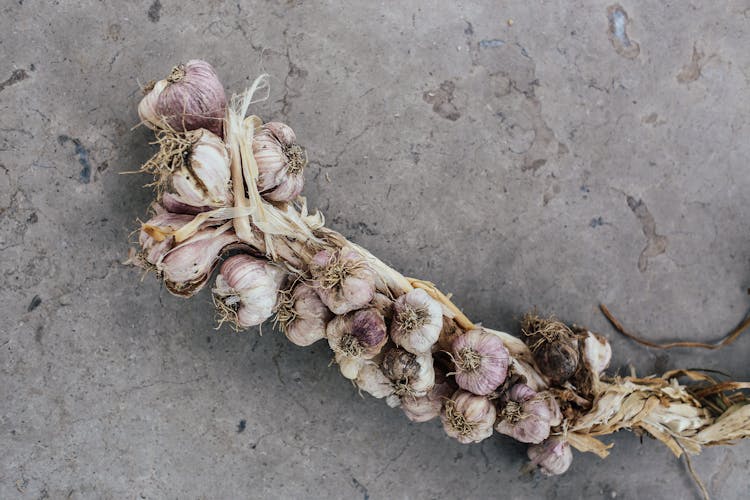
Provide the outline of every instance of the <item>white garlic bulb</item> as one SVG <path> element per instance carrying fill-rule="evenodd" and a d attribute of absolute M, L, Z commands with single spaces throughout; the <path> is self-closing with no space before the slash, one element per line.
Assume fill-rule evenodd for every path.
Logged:
<path fill-rule="evenodd" d="M 313 286 L 323 302 L 334 314 L 341 315 L 365 306 L 373 300 L 375 293 L 375 275 L 365 261 L 355 251 L 348 249 L 344 249 L 337 251 L 322 250 L 313 257 L 310 265 L 310 269 L 313 279 Z"/>
<path fill-rule="evenodd" d="M 201 129 L 196 131 L 188 132 L 185 137 L 192 143 L 183 151 L 179 167 L 172 172 L 170 176 L 172 187 L 177 193 L 173 197 L 176 202 L 195 207 L 222 207 L 231 206 L 233 198 L 231 183 L 230 160 L 227 149 L 223 141 L 218 136 L 207 130 Z"/>
<path fill-rule="evenodd" d="M 326 336 L 342 373 L 347 378 L 355 380 L 365 361 L 371 359 L 377 355 L 388 340 L 385 322 L 381 313 L 375 307 L 352 312 L 345 315 L 335 317 L 328 324 L 326 328 Z"/>
<path fill-rule="evenodd" d="M 553 437 L 542 443 L 530 446 L 527 451 L 528 456 L 532 464 L 539 466 L 543 474 L 550 476 L 562 474 L 567 471 L 572 463 L 572 452 L 568 443 L 560 437 Z"/>
<path fill-rule="evenodd" d="M 410 352 L 417 354 L 430 352 L 433 345 L 437 342 L 443 325 L 442 306 L 423 289 L 415 289 L 399 297 L 394 304 L 394 315 L 391 327 L 391 337 L 395 343 Z"/>
<path fill-rule="evenodd" d="M 491 436 L 493 431 L 493 426 L 496 416 L 496 408 L 487 397 L 475 395 L 467 391 L 459 389 L 445 402 L 440 416 L 446 433 L 460 442 L 466 444 L 479 442 Z"/>
<path fill-rule="evenodd" d="M 223 316 L 222 320 L 229 320 L 239 328 L 246 328 L 259 325 L 272 315 L 277 302 L 279 288 L 285 277 L 285 272 L 267 261 L 255 258 L 249 255 L 243 254 L 230 257 L 222 264 L 213 292 L 215 303 Z"/>
<path fill-rule="evenodd" d="M 599 374 L 605 370 L 609 365 L 611 359 L 612 353 L 611 347 L 606 338 L 588 331 L 584 340 L 583 351 L 584 358 L 594 374 Z"/>
<path fill-rule="evenodd" d="M 303 169 L 307 162 L 305 152 L 296 142 L 296 137 L 291 127 L 279 122 L 270 122 L 263 125 L 254 135 L 252 143 L 253 154 L 257 163 L 259 175 L 257 183 L 258 190 L 264 198 L 274 201 L 284 202 L 293 200 L 301 193 L 304 183 Z"/>
<path fill-rule="evenodd" d="M 436 382 L 426 395 L 417 397 L 405 396 L 401 398 L 401 407 L 409 420 L 416 422 L 425 422 L 439 416 L 444 402 L 452 395 L 454 391 L 443 376 L 438 374 L 436 369 Z"/>
<path fill-rule="evenodd" d="M 379 399 L 385 398 L 394 393 L 394 388 L 390 380 L 375 363 L 371 361 L 366 361 L 358 373 L 355 382 L 359 389 L 366 392 Z"/>
<path fill-rule="evenodd" d="M 452 343 L 451 353 L 456 369 L 455 378 L 459 387 L 478 395 L 489 395 L 505 381 L 510 361 L 510 355 L 500 338 L 479 328 L 467 332 L 456 337 Z"/>
<path fill-rule="evenodd" d="M 308 284 L 300 282 L 287 294 L 283 295 L 279 302 L 276 313 L 276 318 L 280 325 L 282 330 L 290 341 L 299 346 L 307 346 L 325 337 L 327 324 L 333 315 L 322 302 L 315 290 Z"/>
<path fill-rule="evenodd" d="M 435 378 L 432 354 L 416 355 L 400 348 L 392 348 L 385 353 L 381 364 L 383 372 L 393 383 L 395 394 L 401 397 L 417 397 L 426 395 L 434 384 Z"/>

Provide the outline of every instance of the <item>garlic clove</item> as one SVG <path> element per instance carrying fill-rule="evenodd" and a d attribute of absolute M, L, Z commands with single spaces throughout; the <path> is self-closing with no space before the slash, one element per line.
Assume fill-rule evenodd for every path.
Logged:
<path fill-rule="evenodd" d="M 233 199 L 231 182 L 230 159 L 226 146 L 220 138 L 208 130 L 203 129 L 188 133 L 192 144 L 179 154 L 183 155 L 179 162 L 181 166 L 172 172 L 171 177 L 172 188 L 176 191 L 178 200 L 185 204 L 196 207 L 220 207 L 231 206 Z"/>
<path fill-rule="evenodd" d="M 494 406 L 487 397 L 475 395 L 469 392 L 459 389 L 445 402 L 440 416 L 444 429 L 448 435 L 465 444 L 481 441 L 492 435 L 493 427 L 496 416 L 496 411 Z"/>
<path fill-rule="evenodd" d="M 443 324 L 442 306 L 423 289 L 415 289 L 399 297 L 394 304 L 394 316 L 391 328 L 391 337 L 395 343 L 410 352 L 417 354 L 430 352 L 433 346 L 438 340 Z"/>
<path fill-rule="evenodd" d="M 611 359 L 612 353 L 611 347 L 607 339 L 592 332 L 587 331 L 583 346 L 583 356 L 593 373 L 600 374 L 608 367 Z"/>
<path fill-rule="evenodd" d="M 153 129 L 170 129 L 181 132 L 205 128 L 223 137 L 223 124 L 226 113 L 227 100 L 223 87 L 210 63 L 199 60 L 192 60 L 173 68 L 171 74 L 166 78 L 156 82 L 148 90 L 138 107 L 139 116 L 145 125 Z"/>
<path fill-rule="evenodd" d="M 272 201 L 284 202 L 294 200 L 301 192 L 304 184 L 303 169 L 307 162 L 304 150 L 296 144 L 296 137 L 292 129 L 283 123 L 275 122 L 269 122 L 261 127 L 254 135 L 252 139 L 253 154 L 257 163 L 259 176 L 257 186 L 263 197 Z"/>
<path fill-rule="evenodd" d="M 141 226 L 139 234 L 139 242 L 141 249 L 139 256 L 134 262 L 140 266 L 148 270 L 156 268 L 174 245 L 174 238 L 165 234 L 179 229 L 192 220 L 193 216 L 166 212 L 162 212 L 152 218 Z"/>
<path fill-rule="evenodd" d="M 190 205 L 182 201 L 181 196 L 168 192 L 164 192 L 160 201 L 164 208 L 169 212 L 177 214 L 185 214 L 194 215 L 211 210 L 213 207 L 205 206 L 198 206 Z"/>
<path fill-rule="evenodd" d="M 239 328 L 245 328 L 260 325 L 273 314 L 278 298 L 278 290 L 286 275 L 284 271 L 267 261 L 244 254 L 228 257 L 223 263 L 213 291 L 214 300 L 223 321 L 230 321 Z"/>
<path fill-rule="evenodd" d="M 527 451 L 528 456 L 532 464 L 540 467 L 542 473 L 549 476 L 562 474 L 567 471 L 572 463 L 572 452 L 568 443 L 560 437 L 553 437 L 542 443 L 530 446 Z"/>
<path fill-rule="evenodd" d="M 510 356 L 501 339 L 479 328 L 467 332 L 456 337 L 451 348 L 451 353 L 456 369 L 455 378 L 459 387 L 478 395 L 488 395 L 500 386 L 506 379 L 510 360 Z"/>
<path fill-rule="evenodd" d="M 171 293 L 182 296 L 192 296 L 204 286 L 211 274 L 219 258 L 224 247 L 239 241 L 237 237 L 233 231 L 227 231 L 217 234 L 215 229 L 202 229 L 179 245 L 168 252 L 156 268 L 163 274 L 166 286 Z"/>
<path fill-rule="evenodd" d="M 315 290 L 309 285 L 305 283 L 298 283 L 291 291 L 282 295 L 276 311 L 276 318 L 280 325 L 282 330 L 290 341 L 299 346 L 307 346 L 326 337 L 326 326 L 332 315 L 328 308 L 323 304 Z"/>
<path fill-rule="evenodd" d="M 317 253 L 313 258 L 310 265 L 310 269 L 313 279 L 313 285 L 324 304 L 335 314 L 341 315 L 368 305 L 373 299 L 375 292 L 375 275 L 367 264 L 357 253 L 352 250 L 343 249 L 335 252 L 324 250 Z"/>

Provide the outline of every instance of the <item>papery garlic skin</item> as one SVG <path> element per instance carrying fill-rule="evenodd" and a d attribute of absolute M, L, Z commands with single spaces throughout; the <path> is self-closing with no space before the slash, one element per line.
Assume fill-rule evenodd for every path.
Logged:
<path fill-rule="evenodd" d="M 322 250 L 313 257 L 310 265 L 310 269 L 313 279 L 313 286 L 325 305 L 336 315 L 342 315 L 365 306 L 371 302 L 375 294 L 375 276 L 373 272 L 359 254 L 352 250 L 344 249 L 337 251 Z"/>
<path fill-rule="evenodd" d="M 278 298 L 278 290 L 286 275 L 284 271 L 268 262 L 245 254 L 240 254 L 228 258 L 222 265 L 213 292 L 217 305 L 229 316 L 225 319 L 232 320 L 240 329 L 260 325 L 273 314 Z"/>
<path fill-rule="evenodd" d="M 504 382 L 507 376 L 510 359 L 510 354 L 500 338 L 479 328 L 467 332 L 456 337 L 451 348 L 451 352 L 456 368 L 455 378 L 459 387 L 478 395 L 489 395 Z"/>
<path fill-rule="evenodd" d="M 491 436 L 493 431 L 493 426 L 496 416 L 496 409 L 490 400 L 483 396 L 478 396 L 466 391 L 459 389 L 445 402 L 440 416 L 446 433 L 464 444 L 477 443 Z"/>
<path fill-rule="evenodd" d="M 416 355 L 399 348 L 394 348 L 387 351 L 383 356 L 382 367 L 383 372 L 393 383 L 397 395 L 403 397 L 416 397 L 426 395 L 434 384 L 435 376 L 432 354 Z"/>
<path fill-rule="evenodd" d="M 214 228 L 200 230 L 179 245 L 170 250 L 157 266 L 157 270 L 162 274 L 165 280 L 165 284 L 169 291 L 176 295 L 189 297 L 204 287 L 211 274 L 224 248 L 229 245 L 239 241 L 234 231 L 226 231 L 218 234 Z"/>
<path fill-rule="evenodd" d="M 429 353 L 438 339 L 443 325 L 442 306 L 424 290 L 418 288 L 400 296 L 393 305 L 394 315 L 391 327 L 391 337 L 396 344 L 415 354 Z"/>
<path fill-rule="evenodd" d="M 231 206 L 233 200 L 229 154 L 223 141 L 216 134 L 204 129 L 187 133 L 193 143 L 185 152 L 187 158 L 182 161 L 182 166 L 171 173 L 171 184 L 177 194 L 175 198 L 180 202 L 195 207 L 222 207 Z"/>
<path fill-rule="evenodd" d="M 609 365 L 612 354 L 611 346 L 605 337 L 587 331 L 583 346 L 583 356 L 592 372 L 598 374 L 602 373 Z"/>
<path fill-rule="evenodd" d="M 528 448 L 527 454 L 532 463 L 540 467 L 542 473 L 549 476 L 562 474 L 566 472 L 572 463 L 572 452 L 568 443 L 559 437 L 553 437 L 542 443 L 533 445 Z"/>
<path fill-rule="evenodd" d="M 167 78 L 155 82 L 138 105 L 138 114 L 145 125 L 153 129 L 170 129 L 181 132 L 205 128 L 222 137 L 227 103 L 224 89 L 215 72 L 209 63 L 199 60 L 191 60 L 175 67 Z"/>
<path fill-rule="evenodd" d="M 401 397 L 401 407 L 409 420 L 416 422 L 425 422 L 439 416 L 444 402 L 452 395 L 454 391 L 445 379 L 436 373 L 436 382 L 426 395 L 417 397 L 407 396 Z"/>
<path fill-rule="evenodd" d="M 388 340 L 386 326 L 382 315 L 375 307 L 352 312 L 342 316 L 337 316 L 330 321 L 326 327 L 326 336 L 342 373 L 347 378 L 355 380 L 365 361 L 371 359 L 377 355 Z"/>
<path fill-rule="evenodd" d="M 292 291 L 289 300 L 289 304 L 281 304 L 277 310 L 277 318 L 281 324 L 281 328 L 288 339 L 297 346 L 308 346 L 326 336 L 326 327 L 328 322 L 332 317 L 331 313 L 311 286 L 305 283 L 298 283 Z"/>
<path fill-rule="evenodd" d="M 539 444 L 549 436 L 551 427 L 561 424 L 561 414 L 555 398 L 546 392 L 537 393 L 525 384 L 515 384 L 507 394 L 507 400 L 499 415 L 495 428 L 500 433 L 509 436 L 521 442 Z"/>
<path fill-rule="evenodd" d="M 252 149 L 258 168 L 259 176 L 257 182 L 258 190 L 265 199 L 282 202 L 294 200 L 302 191 L 304 184 L 303 169 L 307 162 L 304 150 L 296 142 L 296 137 L 291 127 L 279 122 L 270 122 L 263 125 L 254 135 L 252 142 Z"/>
<path fill-rule="evenodd" d="M 394 389 L 390 380 L 374 362 L 367 361 L 358 372 L 355 382 L 359 389 L 368 393 L 374 397 L 380 399 L 385 398 L 394 393 Z"/>

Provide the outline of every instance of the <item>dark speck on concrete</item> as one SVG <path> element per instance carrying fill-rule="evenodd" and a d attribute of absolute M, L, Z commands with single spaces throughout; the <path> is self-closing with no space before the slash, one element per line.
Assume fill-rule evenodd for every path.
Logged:
<path fill-rule="evenodd" d="M 91 178 L 92 167 L 90 161 L 90 152 L 84 147 L 79 139 L 70 137 L 66 135 L 60 135 L 58 138 L 58 142 L 62 145 L 68 142 L 72 142 L 75 148 L 75 153 L 78 157 L 79 162 L 82 166 L 79 176 L 79 182 L 88 184 L 90 182 Z"/>
<path fill-rule="evenodd" d="M 0 92 L 6 88 L 28 78 L 29 76 L 27 72 L 23 69 L 17 69 L 12 72 L 10 77 L 4 81 L 0 83 Z"/>
<path fill-rule="evenodd" d="M 35 295 L 32 299 L 27 309 L 28 312 L 30 312 L 37 308 L 42 302 L 42 300 L 40 296 L 39 295 Z"/>
<path fill-rule="evenodd" d="M 479 41 L 479 46 L 482 48 L 491 48 L 503 46 L 505 43 L 505 41 L 500 39 L 487 39 Z"/>
<path fill-rule="evenodd" d="M 598 217 L 594 218 L 591 219 L 590 223 L 590 227 L 595 228 L 599 226 L 606 224 L 601 216 Z"/>
<path fill-rule="evenodd" d="M 473 26 L 471 22 L 466 21 L 467 26 L 464 30 L 464 34 L 469 35 L 473 35 L 474 33 L 474 31 Z"/>
<path fill-rule="evenodd" d="M 154 0 L 154 1 L 149 8 L 147 14 L 150 21 L 156 23 L 160 20 L 160 13 L 162 6 L 160 0 Z"/>
<path fill-rule="evenodd" d="M 237 432 L 239 433 L 243 433 L 241 432 L 245 431 L 247 423 L 245 419 L 241 419 L 237 427 Z"/>
<path fill-rule="evenodd" d="M 36 212 L 32 212 L 28 217 L 27 219 L 27 223 L 33 224 L 38 222 L 38 216 Z"/>
<path fill-rule="evenodd" d="M 355 487 L 363 496 L 363 500 L 369 500 L 369 493 L 366 487 L 356 479 L 357 478 L 352 477 L 352 482 Z"/>

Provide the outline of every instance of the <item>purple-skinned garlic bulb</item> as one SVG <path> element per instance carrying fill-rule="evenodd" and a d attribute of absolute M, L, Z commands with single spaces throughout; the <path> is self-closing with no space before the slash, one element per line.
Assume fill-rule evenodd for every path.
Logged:
<path fill-rule="evenodd" d="M 169 76 L 150 85 L 145 90 L 145 94 L 138 106 L 138 113 L 143 123 L 150 128 L 157 130 L 168 129 L 179 133 L 204 128 L 222 137 L 226 112 L 227 101 L 224 89 L 211 65 L 203 60 L 191 60 L 173 68 Z"/>
<path fill-rule="evenodd" d="M 307 346 L 326 337 L 326 326 L 332 315 L 313 288 L 305 282 L 299 282 L 290 290 L 284 291 L 280 297 L 276 312 L 276 320 L 287 338 L 293 343 L 299 346 Z"/>
<path fill-rule="evenodd" d="M 200 230 L 180 244 L 168 252 L 157 266 L 157 271 L 162 274 L 167 288 L 172 294 L 188 297 L 198 292 L 207 282 L 224 248 L 239 241 L 235 233 L 230 230 L 218 232 L 214 227 Z"/>
<path fill-rule="evenodd" d="M 397 396 L 404 398 L 413 398 L 426 395 L 429 390 L 434 386 L 435 376 L 432 354 L 416 355 L 400 348 L 392 348 L 384 354 L 381 364 L 383 373 L 392 381 L 394 392 Z"/>
<path fill-rule="evenodd" d="M 442 306 L 423 289 L 415 289 L 399 297 L 393 304 L 394 315 L 391 327 L 391 337 L 395 343 L 411 353 L 418 354 L 430 352 L 433 345 L 437 342 L 443 325 Z"/>
<path fill-rule="evenodd" d="M 292 201 L 301 193 L 304 183 L 303 170 L 307 162 L 305 151 L 296 142 L 296 137 L 292 129 L 285 124 L 278 122 L 270 122 L 263 125 L 259 130 L 255 131 L 252 143 L 253 154 L 257 163 L 259 176 L 257 182 L 258 190 L 265 199 L 280 202 Z"/>
<path fill-rule="evenodd" d="M 491 436 L 493 431 L 493 426 L 496 416 L 496 409 L 490 400 L 484 396 L 478 396 L 466 391 L 459 389 L 449 399 L 445 401 L 440 416 L 446 433 L 464 444 L 477 443 Z"/>
<path fill-rule="evenodd" d="M 349 249 L 343 249 L 335 251 L 323 250 L 314 255 L 310 265 L 313 286 L 323 302 L 334 314 L 341 315 L 365 306 L 373 300 L 375 293 L 375 275 L 371 269 L 358 253 Z"/>
<path fill-rule="evenodd" d="M 333 318 L 326 327 L 326 336 L 330 346 L 333 351 L 341 372 L 346 378 L 354 380 L 365 362 L 379 354 L 388 339 L 385 322 L 381 313 L 376 308 L 366 308 Z"/>
<path fill-rule="evenodd" d="M 500 338 L 479 328 L 467 332 L 456 337 L 451 348 L 451 353 L 455 366 L 455 378 L 459 387 L 478 395 L 489 395 L 503 383 L 507 376 L 510 359 L 509 353 Z"/>
<path fill-rule="evenodd" d="M 509 436 L 521 442 L 539 444 L 549 436 L 551 427 L 561 424 L 561 415 L 558 404 L 551 394 L 544 392 L 537 393 L 527 385 L 519 383 L 513 386 L 507 394 L 505 403 L 500 412 L 495 428 L 500 433 Z"/>
<path fill-rule="evenodd" d="M 566 472 L 572 463 L 572 452 L 568 443 L 560 437 L 555 436 L 548 439 L 542 443 L 533 445 L 528 448 L 527 454 L 532 464 L 540 468 L 542 473 L 549 476 L 560 475 Z"/>
<path fill-rule="evenodd" d="M 283 270 L 267 261 L 244 254 L 232 256 L 225 260 L 221 267 L 213 292 L 214 301 L 221 317 L 221 322 L 230 321 L 239 329 L 260 325 L 272 315 L 277 303 L 279 289 L 286 275 Z"/>

